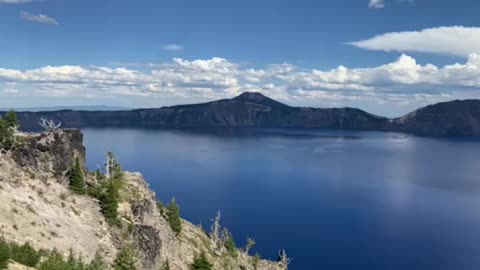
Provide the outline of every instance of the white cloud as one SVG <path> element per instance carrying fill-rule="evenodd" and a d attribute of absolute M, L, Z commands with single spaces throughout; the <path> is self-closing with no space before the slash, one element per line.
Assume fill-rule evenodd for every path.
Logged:
<path fill-rule="evenodd" d="M 179 44 L 166 44 L 168 45 L 164 45 L 163 48 L 164 50 L 173 51 L 180 51 L 184 49 L 184 46 Z"/>
<path fill-rule="evenodd" d="M 19 4 L 32 2 L 32 0 L 0 0 L 0 4 Z"/>
<path fill-rule="evenodd" d="M 33 14 L 25 11 L 21 11 L 20 14 L 20 18 L 25 20 L 43 24 L 58 25 L 58 24 L 57 20 L 44 14 Z"/>
<path fill-rule="evenodd" d="M 450 26 L 452 27 L 441 27 L 424 29 L 420 31 L 399 32 L 395 32 L 378 35 L 372 38 L 364 40 L 348 43 L 367 50 L 374 50 L 408 52 L 420 52 L 442 54 L 466 57 L 472 53 L 480 54 L 480 27 Z"/>
<path fill-rule="evenodd" d="M 480 54 L 471 54 L 466 62 L 439 67 L 431 64 L 419 65 L 413 57 L 402 54 L 396 61 L 375 67 L 365 68 L 350 68 L 342 66 L 329 70 L 314 69 L 307 70 L 288 64 L 276 64 L 257 69 L 245 68 L 241 65 L 223 58 L 189 60 L 176 58 L 169 62 L 157 64 L 150 71 L 138 71 L 133 69 L 90 66 L 47 66 L 30 70 L 0 69 L 0 90 L 2 84 L 6 85 L 3 89 L 15 89 L 15 91 L 3 91 L 4 94 L 28 93 L 32 96 L 75 97 L 143 97 L 149 101 L 158 96 L 169 98 L 179 98 L 191 101 L 196 100 L 214 99 L 231 97 L 245 91 L 258 91 L 291 104 L 318 106 L 339 106 L 356 103 L 397 104 L 407 106 L 467 96 L 480 96 Z"/>
<path fill-rule="evenodd" d="M 21 92 L 17 89 L 7 88 L 8 89 L 4 89 L 3 92 L 4 93 L 10 95 L 15 95 L 20 93 Z"/>
<path fill-rule="evenodd" d="M 376 8 L 374 9 L 383 8 L 385 6 L 384 1 L 385 0 L 369 0 L 369 8 Z"/>

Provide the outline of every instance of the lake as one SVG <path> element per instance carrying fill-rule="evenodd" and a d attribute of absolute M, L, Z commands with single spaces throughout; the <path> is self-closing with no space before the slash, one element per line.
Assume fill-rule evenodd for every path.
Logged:
<path fill-rule="evenodd" d="M 173 195 L 180 204 L 182 216 L 195 224 L 208 228 L 217 211 L 222 210 L 222 223 L 232 231 L 238 246 L 244 245 L 247 235 L 258 242 L 254 251 L 269 259 L 276 259 L 279 250 L 284 248 L 293 260 L 290 269 L 299 270 L 367 269 L 424 270 L 480 269 L 480 141 L 423 138 L 396 133 L 340 131 L 228 129 L 206 130 L 107 129 L 84 128 L 88 167 L 93 170 L 102 165 L 106 151 L 114 151 L 125 170 L 142 172 L 161 201 L 168 202 Z"/>

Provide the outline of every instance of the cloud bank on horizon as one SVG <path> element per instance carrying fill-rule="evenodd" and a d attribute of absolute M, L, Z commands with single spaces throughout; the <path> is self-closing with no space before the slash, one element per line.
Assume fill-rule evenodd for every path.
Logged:
<path fill-rule="evenodd" d="M 245 91 L 257 91 L 286 102 L 297 103 L 308 101 L 319 101 L 331 104 L 340 104 L 345 101 L 365 99 L 375 99 L 380 102 L 403 103 L 411 102 L 412 97 L 416 100 L 441 100 L 457 93 L 472 93 L 480 90 L 480 54 L 472 53 L 464 64 L 456 64 L 439 67 L 431 64 L 419 65 L 413 57 L 403 54 L 394 62 L 371 68 L 350 68 L 343 66 L 330 70 L 321 70 L 317 69 L 305 70 L 290 64 L 279 64 L 269 65 L 261 69 L 246 68 L 240 64 L 221 58 L 215 58 L 191 61 L 179 58 L 175 58 L 170 62 L 153 65 L 152 69 L 146 72 L 132 69 L 91 66 L 87 67 L 77 66 L 47 66 L 35 69 L 21 70 L 0 68 L 0 82 L 7 86 L 3 91 L 4 95 L 75 96 L 87 95 L 93 98 L 111 95 L 148 97 L 156 95 L 166 95 L 180 97 L 196 97 L 204 99 L 212 99 L 224 97 L 231 97 Z"/>

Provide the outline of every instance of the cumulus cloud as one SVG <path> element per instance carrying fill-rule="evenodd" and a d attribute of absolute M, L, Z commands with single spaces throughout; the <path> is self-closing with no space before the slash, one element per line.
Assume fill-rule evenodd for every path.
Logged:
<path fill-rule="evenodd" d="M 348 43 L 362 49 L 373 50 L 409 52 L 421 52 L 460 56 L 467 57 L 473 53 L 480 54 L 480 27 L 450 26 L 452 27 L 441 27 L 424 29 L 420 31 L 394 32 L 375 36 L 369 39 Z"/>
<path fill-rule="evenodd" d="M 21 11 L 20 14 L 20 18 L 24 20 L 38 23 L 45 24 L 54 25 L 58 25 L 58 24 L 57 20 L 44 14 L 33 14 L 25 11 Z"/>
<path fill-rule="evenodd" d="M 369 0 L 369 8 L 375 8 L 373 9 L 383 8 L 385 6 L 384 1 L 385 0 Z"/>
<path fill-rule="evenodd" d="M 153 97 L 157 96 L 185 98 L 189 100 L 227 98 L 245 91 L 257 91 L 292 104 L 324 105 L 326 106 L 343 105 L 360 100 L 382 104 L 388 103 L 403 104 L 429 102 L 450 99 L 466 93 L 474 95 L 480 91 L 480 54 L 471 54 L 465 62 L 440 67 L 431 64 L 421 65 L 413 57 L 403 54 L 397 60 L 380 66 L 367 68 L 350 68 L 342 66 L 329 70 L 314 69 L 306 70 L 290 64 L 275 64 L 256 69 L 248 68 L 223 58 L 189 60 L 176 57 L 169 62 L 157 64 L 149 71 L 140 71 L 132 69 L 91 66 L 47 66 L 35 69 L 21 70 L 0 68 L 0 91 L 4 83 L 3 94 L 30 93 L 34 95 L 49 96 L 80 96 L 84 97 L 117 96 Z"/>
<path fill-rule="evenodd" d="M 184 49 L 184 46 L 179 44 L 168 44 L 163 46 L 163 49 L 169 51 L 180 51 Z"/>

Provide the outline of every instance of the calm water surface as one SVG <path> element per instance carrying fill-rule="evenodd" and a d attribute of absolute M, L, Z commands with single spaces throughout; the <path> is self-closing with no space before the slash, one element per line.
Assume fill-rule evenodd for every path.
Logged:
<path fill-rule="evenodd" d="M 142 172 L 161 200 L 168 201 L 173 195 L 181 205 L 182 216 L 208 229 L 216 211 L 221 210 L 223 214 L 223 224 L 233 232 L 238 245 L 243 245 L 247 236 L 255 238 L 257 243 L 256 250 L 267 258 L 275 259 L 280 248 L 285 248 L 293 259 L 291 270 L 339 269 L 458 270 L 480 269 L 480 141 L 464 141 L 421 138 L 394 133 L 290 130 L 224 130 L 196 131 L 129 129 L 84 129 L 88 165 L 92 170 L 103 163 L 105 153 L 110 150 L 116 152 L 125 170 Z"/>

